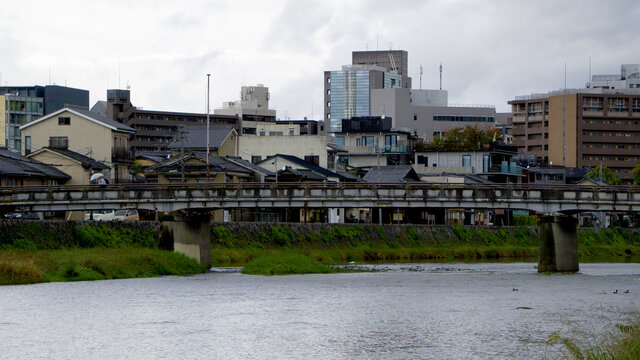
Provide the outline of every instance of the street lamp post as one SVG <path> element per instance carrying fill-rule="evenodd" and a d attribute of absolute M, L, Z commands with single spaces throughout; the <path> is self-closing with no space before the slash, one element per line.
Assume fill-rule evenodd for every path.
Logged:
<path fill-rule="evenodd" d="M 210 129 L 209 131 L 210 125 L 209 116 L 210 108 L 209 101 L 210 79 L 211 74 L 207 74 L 207 103 L 206 136 L 206 163 L 207 161 L 206 168 L 206 181 L 208 186 L 210 179 L 210 165 L 209 161 L 210 151 Z"/>

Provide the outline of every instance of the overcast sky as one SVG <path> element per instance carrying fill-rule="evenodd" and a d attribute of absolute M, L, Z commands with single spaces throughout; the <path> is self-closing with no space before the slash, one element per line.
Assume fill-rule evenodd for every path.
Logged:
<path fill-rule="evenodd" d="M 322 118 L 323 70 L 339 70 L 342 65 L 351 63 L 351 50 L 401 49 L 409 52 L 409 72 L 415 88 L 419 88 L 419 66 L 424 68 L 422 89 L 439 88 L 438 64 L 444 64 L 443 88 L 449 91 L 449 103 L 495 105 L 498 111 L 508 111 L 507 101 L 519 95 L 563 88 L 565 63 L 567 68 L 567 87 L 583 87 L 588 78 L 590 58 L 592 74 L 618 74 L 622 63 L 640 63 L 640 2 L 636 0 L 515 1 L 321 0 L 285 0 L 255 1 L 193 0 L 173 1 L 151 0 L 63 0 L 31 1 L 3 1 L 0 10 L 0 83 L 12 86 L 58 84 L 90 90 L 90 105 L 106 98 L 106 89 L 131 86 L 133 105 L 152 110 L 206 112 L 206 73 L 212 73 L 211 109 L 220 107 L 223 101 L 238 100 L 241 86 L 261 83 L 270 88 L 272 107 L 280 118 Z"/>

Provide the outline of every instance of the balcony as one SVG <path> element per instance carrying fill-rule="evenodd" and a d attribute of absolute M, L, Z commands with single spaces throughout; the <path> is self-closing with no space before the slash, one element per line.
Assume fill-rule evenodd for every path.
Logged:
<path fill-rule="evenodd" d="M 133 161 L 133 157 L 129 148 L 118 147 L 114 147 L 113 149 L 112 147 L 112 162 L 117 163 L 132 163 Z"/>
<path fill-rule="evenodd" d="M 411 152 L 411 147 L 406 145 L 385 145 L 387 146 L 383 146 L 379 147 L 378 151 L 381 153 L 406 153 Z"/>
<path fill-rule="evenodd" d="M 516 165 L 503 164 L 499 165 L 492 165 L 489 171 L 491 173 L 498 173 L 509 174 L 522 175 L 522 168 Z"/>

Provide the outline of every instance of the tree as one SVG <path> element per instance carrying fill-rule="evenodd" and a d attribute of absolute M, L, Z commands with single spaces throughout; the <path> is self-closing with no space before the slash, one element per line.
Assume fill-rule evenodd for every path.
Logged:
<path fill-rule="evenodd" d="M 499 130 L 487 127 L 485 128 L 480 128 L 477 126 L 469 126 L 465 127 L 451 129 L 445 132 L 441 135 L 434 136 L 433 141 L 424 147 L 429 150 L 446 151 L 470 151 L 479 149 L 484 145 L 491 144 L 495 135 L 499 135 Z"/>
<path fill-rule="evenodd" d="M 611 185 L 622 185 L 622 182 L 619 176 L 606 167 L 602 167 L 602 180 L 605 183 Z M 600 173 L 601 167 L 598 166 L 587 174 L 585 177 L 594 180 L 600 180 Z"/>
<path fill-rule="evenodd" d="M 633 179 L 634 179 L 633 184 L 636 185 L 640 185 L 640 162 L 639 160 L 636 166 L 632 171 Z"/>

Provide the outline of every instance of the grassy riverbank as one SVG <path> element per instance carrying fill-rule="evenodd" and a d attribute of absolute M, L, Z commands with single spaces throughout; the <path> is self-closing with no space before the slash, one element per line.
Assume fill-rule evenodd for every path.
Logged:
<path fill-rule="evenodd" d="M 204 272 L 208 270 L 196 261 L 183 255 L 163 250 L 128 247 L 124 248 L 113 248 L 69 249 L 36 251 L 10 250 L 0 252 L 0 285 L 25 284 L 47 282 L 78 281 L 148 277 L 168 275 L 186 275 Z"/>
<path fill-rule="evenodd" d="M 292 253 L 311 257 L 324 264 L 336 264 L 354 261 L 362 262 L 401 261 L 405 262 L 436 261 L 517 260 L 536 261 L 538 254 L 539 244 L 537 227 L 490 228 L 457 226 L 451 227 L 374 226 L 360 225 L 311 226 L 255 224 L 247 230 L 227 225 L 212 226 L 212 260 L 214 266 L 242 266 L 257 258 L 264 256 L 285 256 Z M 640 257 L 640 232 L 617 228 L 600 231 L 580 229 L 578 235 L 580 261 L 621 261 Z"/>
<path fill-rule="evenodd" d="M 572 358 L 578 360 L 590 359 L 597 360 L 612 360 L 623 359 L 627 360 L 640 359 L 640 319 L 636 319 L 628 324 L 616 324 L 603 336 L 595 336 L 592 334 L 576 330 L 574 336 L 562 336 L 559 331 L 550 336 L 546 343 L 550 345 L 558 343 L 563 345 L 566 358 Z"/>
<path fill-rule="evenodd" d="M 4 231 L 0 231 L 0 285 L 37 283 L 46 282 L 115 279 L 159 276 L 166 275 L 185 275 L 205 272 L 207 269 L 194 260 L 173 252 L 168 248 L 170 244 L 161 244 L 156 229 L 145 224 L 78 224 L 70 222 L 36 222 L 11 224 L 1 223 Z"/>

